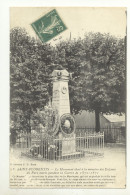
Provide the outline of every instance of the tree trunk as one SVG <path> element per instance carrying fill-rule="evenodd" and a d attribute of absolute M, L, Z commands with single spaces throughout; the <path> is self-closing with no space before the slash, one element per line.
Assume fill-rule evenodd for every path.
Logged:
<path fill-rule="evenodd" d="M 100 112 L 97 110 L 95 110 L 95 131 L 98 132 L 100 131 L 100 115 L 99 117 Z"/>
<path fill-rule="evenodd" d="M 28 124 L 27 137 L 27 147 L 28 149 L 31 145 L 31 128 L 30 119 L 30 115 L 28 119 Z"/>
<path fill-rule="evenodd" d="M 28 127 L 27 128 L 27 133 L 31 133 L 31 119 L 30 114 L 27 119 L 27 123 Z"/>

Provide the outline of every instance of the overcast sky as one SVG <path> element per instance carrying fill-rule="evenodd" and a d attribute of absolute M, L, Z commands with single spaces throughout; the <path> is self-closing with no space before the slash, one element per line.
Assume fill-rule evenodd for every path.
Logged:
<path fill-rule="evenodd" d="M 90 31 L 94 32 L 109 33 L 113 35 L 122 37 L 125 36 L 126 32 L 126 19 L 125 8 L 78 8 L 69 8 L 65 7 L 67 8 L 55 8 L 58 12 L 63 21 L 66 25 L 67 26 L 67 30 L 63 32 L 54 38 L 58 40 L 54 41 L 54 39 L 50 41 L 52 44 L 58 42 L 60 38 L 66 40 L 64 39 L 69 39 L 70 35 L 70 31 L 72 39 L 79 37 L 83 37 L 86 32 L 90 32 Z M 32 28 L 30 24 L 41 17 L 42 16 L 46 13 L 53 9 L 54 8 L 34 7 L 16 7 L 14 8 L 10 8 L 10 26 L 11 28 L 18 27 L 24 27 L 31 36 L 36 37 L 36 34 Z"/>

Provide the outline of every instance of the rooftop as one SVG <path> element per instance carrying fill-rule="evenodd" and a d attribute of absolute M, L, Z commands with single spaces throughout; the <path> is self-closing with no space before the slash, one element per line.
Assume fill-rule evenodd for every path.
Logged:
<path fill-rule="evenodd" d="M 116 114 L 110 114 L 112 115 L 108 114 L 110 115 L 103 114 L 104 117 L 111 122 L 125 122 L 125 114 L 120 115 Z"/>

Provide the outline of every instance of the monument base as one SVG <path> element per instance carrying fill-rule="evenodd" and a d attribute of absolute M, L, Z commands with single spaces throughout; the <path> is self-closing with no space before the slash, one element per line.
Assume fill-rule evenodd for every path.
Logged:
<path fill-rule="evenodd" d="M 85 156 L 85 153 L 83 152 L 74 152 L 76 153 L 65 154 L 61 156 L 57 157 L 56 161 L 57 160 L 68 160 L 81 158 Z"/>
<path fill-rule="evenodd" d="M 76 153 L 76 140 L 74 132 L 72 135 L 67 136 L 62 133 L 59 133 L 59 139 L 61 140 L 62 150 L 62 154 L 61 152 L 62 156 L 66 155 L 70 155 L 71 154 Z"/>
<path fill-rule="evenodd" d="M 77 159 L 81 158 L 85 156 L 85 153 L 83 152 L 77 152 L 69 154 L 68 154 L 61 156 L 50 155 L 44 158 L 43 157 L 42 155 L 40 158 L 37 156 L 31 156 L 33 155 L 29 152 L 21 152 L 21 156 L 24 156 L 29 158 L 43 161 L 44 160 L 68 160 Z"/>

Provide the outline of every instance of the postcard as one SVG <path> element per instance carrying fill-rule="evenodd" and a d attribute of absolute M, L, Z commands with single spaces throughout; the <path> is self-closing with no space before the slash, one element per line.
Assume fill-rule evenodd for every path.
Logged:
<path fill-rule="evenodd" d="M 126 126 L 126 40 L 127 36 L 126 31 L 126 8 L 120 7 L 111 8 L 107 7 L 57 7 L 53 8 L 49 7 L 11 7 L 10 10 L 10 169 L 10 189 L 17 189 L 31 188 L 40 189 L 46 188 L 67 189 L 106 189 L 117 188 L 122 189 L 126 188 Z"/>

